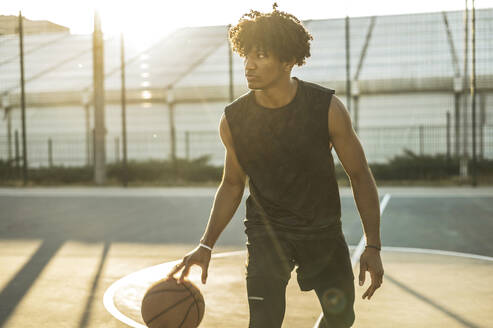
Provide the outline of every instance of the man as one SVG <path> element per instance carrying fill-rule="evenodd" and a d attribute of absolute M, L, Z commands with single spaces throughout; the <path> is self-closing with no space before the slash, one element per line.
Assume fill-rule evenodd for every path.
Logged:
<path fill-rule="evenodd" d="M 227 106 L 220 122 L 220 135 L 226 150 L 223 178 L 216 194 L 208 224 L 199 245 L 191 252 L 170 273 L 170 277 L 182 270 L 180 282 L 187 276 L 192 265 L 199 265 L 202 269 L 202 283 L 206 282 L 212 248 L 240 204 L 248 175 L 250 195 L 246 202 L 246 227 L 248 254 L 246 275 L 251 328 L 281 328 L 285 309 L 285 291 L 292 269 L 297 265 L 297 280 L 302 291 L 315 290 L 321 304 L 324 316 L 319 327 L 350 327 L 354 321 L 354 278 L 347 245 L 342 232 L 339 194 L 331 151 L 333 146 L 350 180 L 354 196 L 363 224 L 367 245 L 360 259 L 360 285 L 364 284 L 366 271 L 370 272 L 371 284 L 362 297 L 370 299 L 382 282 L 383 268 L 379 252 L 381 245 L 379 230 L 380 213 L 377 189 L 360 143 L 352 127 L 348 112 L 333 90 L 289 76 L 295 63 L 300 67 L 310 55 L 309 41 L 313 39 L 296 17 L 277 10 L 275 3 L 273 12 L 264 14 L 253 10 L 243 16 L 237 25 L 230 29 L 229 36 L 232 48 L 244 58 L 244 66 L 249 92 Z"/>

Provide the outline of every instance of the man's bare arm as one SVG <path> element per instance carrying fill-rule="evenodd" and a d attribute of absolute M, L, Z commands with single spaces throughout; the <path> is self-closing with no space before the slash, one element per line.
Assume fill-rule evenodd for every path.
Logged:
<path fill-rule="evenodd" d="M 231 133 L 225 116 L 223 114 L 220 124 L 220 135 L 226 150 L 225 161 L 222 180 L 215 196 L 208 223 L 200 243 L 212 248 L 215 244 L 221 233 L 230 221 L 237 209 L 242 199 L 244 191 L 246 176 L 237 159 L 233 145 Z M 183 268 L 179 281 L 183 281 L 184 278 L 188 276 L 190 268 L 194 265 L 199 265 L 202 270 L 202 283 L 206 283 L 208 270 L 211 254 L 210 250 L 203 247 L 198 246 L 184 257 L 181 263 L 174 267 L 168 276 L 172 276 Z"/>
<path fill-rule="evenodd" d="M 246 175 L 239 163 L 233 146 L 233 142 L 228 123 L 224 115 L 222 116 L 220 126 L 220 135 L 226 150 L 224 169 L 222 180 L 216 195 L 207 227 L 203 236 L 201 242 L 211 247 L 213 247 L 219 236 L 229 222 L 236 211 L 241 201 L 245 187 Z"/>
<path fill-rule="evenodd" d="M 352 128 L 351 121 L 349 114 L 345 107 L 337 97 L 333 96 L 329 112 L 329 128 L 331 140 L 343 167 L 349 177 L 358 209 L 364 226 L 364 230 L 368 244 L 379 246 L 381 245 L 379 228 L 380 216 L 378 195 L 376 185 L 366 160 L 365 154 L 357 136 Z"/>
<path fill-rule="evenodd" d="M 333 96 L 329 110 L 329 116 L 328 123 L 331 141 L 344 168 L 350 180 L 355 200 L 362 222 L 364 231 L 368 245 L 372 245 L 377 247 L 381 247 L 380 231 L 380 214 L 378 194 L 375 181 L 369 167 L 361 144 L 357 136 L 352 127 L 349 113 L 341 101 L 335 96 Z M 370 272 L 372 283 L 369 289 L 364 293 L 363 298 L 367 296 L 369 300 L 376 289 L 381 286 L 383 275 L 383 268 L 378 250 L 371 248 L 367 248 L 360 258 L 360 276 L 359 274 L 360 285 L 364 284 L 366 270 Z"/>

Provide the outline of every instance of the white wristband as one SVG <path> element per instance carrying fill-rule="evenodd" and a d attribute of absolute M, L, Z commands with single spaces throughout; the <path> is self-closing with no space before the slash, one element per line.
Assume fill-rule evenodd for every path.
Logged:
<path fill-rule="evenodd" d="M 211 251 L 212 251 L 212 248 L 202 243 L 199 243 L 199 246 L 207 249 Z"/>

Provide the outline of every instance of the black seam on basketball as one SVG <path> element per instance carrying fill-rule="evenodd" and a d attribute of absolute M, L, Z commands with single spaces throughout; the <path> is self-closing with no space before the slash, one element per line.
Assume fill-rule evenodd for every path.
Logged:
<path fill-rule="evenodd" d="M 177 290 L 168 290 L 164 289 L 162 290 L 158 290 L 147 293 L 146 296 L 147 296 L 160 293 L 167 292 L 186 292 L 188 291 L 183 289 Z"/>
<path fill-rule="evenodd" d="M 198 303 L 197 299 L 196 299 L 194 294 L 190 291 L 188 287 L 184 284 L 183 286 L 189 291 L 194 300 L 194 304 L 195 303 L 198 317 L 197 322 L 198 324 L 200 321 L 200 311 L 198 307 Z"/>
<path fill-rule="evenodd" d="M 187 296 L 174 304 L 165 309 L 156 315 L 147 322 L 145 323 L 148 324 L 149 324 L 160 316 L 162 315 L 171 309 L 182 303 L 191 297 L 189 296 Z"/>
<path fill-rule="evenodd" d="M 181 328 L 185 322 L 190 312 L 190 311 L 194 304 L 190 304 L 190 305 L 182 321 L 178 327 L 179 328 Z"/>
<path fill-rule="evenodd" d="M 184 291 L 184 289 L 182 288 L 172 289 L 168 289 L 165 287 L 162 289 L 157 289 L 157 291 L 164 291 L 162 290 L 171 291 Z"/>

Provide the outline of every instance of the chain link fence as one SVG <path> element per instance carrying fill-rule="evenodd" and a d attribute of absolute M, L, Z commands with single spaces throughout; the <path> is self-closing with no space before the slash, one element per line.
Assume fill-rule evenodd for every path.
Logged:
<path fill-rule="evenodd" d="M 358 135 L 369 163 L 384 163 L 393 157 L 402 154 L 406 148 L 417 155 L 432 155 L 441 154 L 455 157 L 453 146 L 454 135 L 449 127 L 449 133 L 446 126 L 433 125 L 427 126 L 418 126 L 392 127 L 369 127 L 360 129 Z M 93 152 L 92 137 L 88 140 L 82 136 L 52 134 L 50 137 L 35 135 L 28 136 L 29 142 L 28 155 L 32 167 L 68 166 L 91 166 L 93 161 Z M 209 156 L 211 164 L 218 166 L 223 164 L 225 151 L 217 131 L 183 131 L 176 134 L 176 147 L 177 157 L 190 160 L 204 156 Z M 143 161 L 155 159 L 162 160 L 170 159 L 170 139 L 168 130 L 161 133 L 133 133 L 128 136 L 128 159 L 132 161 Z M 493 159 L 493 125 L 488 125 L 478 130 L 476 155 L 478 159 Z M 11 163 L 13 166 L 20 165 L 22 152 L 20 144 L 12 140 L 9 147 L 7 138 L 1 136 L 0 141 L 0 148 L 1 160 Z M 106 139 L 106 159 L 108 163 L 119 163 L 122 159 L 122 143 L 119 136 Z M 335 157 L 337 162 L 337 155 L 334 150 Z"/>

